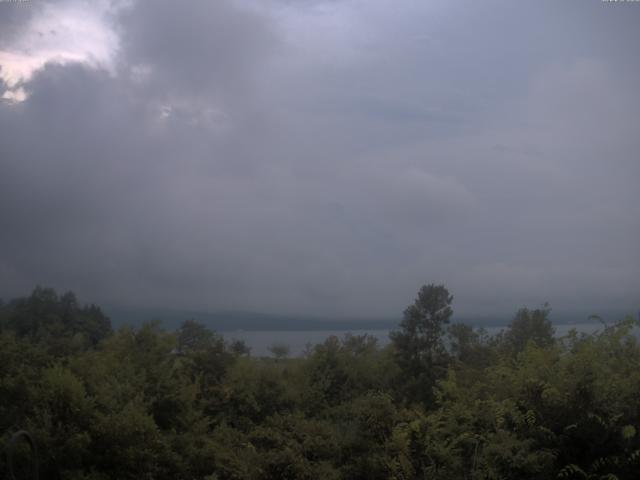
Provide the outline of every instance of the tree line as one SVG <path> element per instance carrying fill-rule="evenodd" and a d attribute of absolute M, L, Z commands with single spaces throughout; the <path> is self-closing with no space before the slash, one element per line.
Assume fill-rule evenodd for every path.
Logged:
<path fill-rule="evenodd" d="M 424 285 L 383 348 L 370 335 L 330 337 L 298 358 L 286 358 L 286 352 L 273 358 L 252 357 L 245 343 L 227 340 L 194 320 L 186 320 L 177 331 L 165 331 L 157 321 L 113 331 L 108 317 L 96 305 L 81 306 L 73 293 L 57 294 L 53 289 L 37 288 L 28 296 L 0 304 L 0 451 L 6 452 L 12 434 L 25 428 L 38 443 L 41 478 L 89 479 L 395 479 L 640 479 L 640 347 L 634 330 L 639 324 L 631 316 L 591 334 L 574 332 L 556 339 L 548 306 L 519 310 L 505 330 L 494 336 L 468 325 L 451 323 L 453 297 L 443 285 Z M 28 475 L 28 450 L 15 449 L 16 475 Z M 0 455 L 0 478 L 8 475 L 7 455 Z"/>

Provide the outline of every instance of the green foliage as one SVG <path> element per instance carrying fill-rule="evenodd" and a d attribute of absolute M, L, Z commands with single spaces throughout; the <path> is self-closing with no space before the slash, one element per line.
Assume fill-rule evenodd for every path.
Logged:
<path fill-rule="evenodd" d="M 478 369 L 485 368 L 496 361 L 496 352 L 490 347 L 490 339 L 485 330 L 481 328 L 477 330 L 470 326 L 461 323 L 457 323 L 449 326 L 447 330 L 449 350 L 452 358 L 464 365 L 469 366 L 474 366 Z M 473 376 L 478 375 L 475 371 Z"/>
<path fill-rule="evenodd" d="M 309 412 L 316 411 L 337 405 L 350 400 L 371 390 L 388 389 L 390 385 L 398 376 L 399 371 L 393 360 L 390 350 L 378 350 L 376 339 L 368 335 L 358 336 L 347 334 L 343 339 L 333 336 L 329 337 L 323 344 L 316 345 L 303 366 L 304 377 L 303 402 Z"/>
<path fill-rule="evenodd" d="M 375 338 L 366 335 L 334 337 L 308 349 L 304 358 L 250 358 L 245 345 L 231 343 L 197 322 L 187 321 L 175 332 L 166 332 L 156 322 L 112 332 L 93 328 L 105 319 L 96 307 L 79 307 L 72 293 L 59 297 L 51 290 L 37 288 L 30 297 L 0 305 L 0 449 L 4 450 L 13 431 L 28 429 L 37 440 L 41 454 L 41 477 L 92 480 L 121 479 L 250 479 L 484 479 L 636 479 L 640 470 L 640 347 L 637 337 L 637 322 L 630 317 L 590 335 L 573 333 L 554 340 L 548 309 L 519 311 L 505 334 L 490 338 L 485 332 L 458 323 L 448 327 L 451 297 L 444 287 L 430 285 L 422 289 L 389 346 L 380 349 Z M 6 477 L 6 458 L 0 455 L 0 477 Z"/>
<path fill-rule="evenodd" d="M 290 354 L 290 349 L 289 345 L 282 343 L 275 343 L 269 347 L 269 350 L 275 358 L 281 360 L 287 358 Z"/>
<path fill-rule="evenodd" d="M 446 354 L 443 340 L 444 328 L 449 322 L 453 312 L 450 305 L 453 299 L 444 285 L 424 285 L 419 291 L 416 300 L 404 312 L 404 317 L 400 325 L 401 330 L 392 332 L 390 337 L 395 348 L 395 354 L 397 362 L 406 377 L 404 381 L 405 389 L 410 399 L 429 403 L 432 398 L 432 389 L 437 379 L 441 377 L 446 369 Z"/>
<path fill-rule="evenodd" d="M 509 326 L 504 337 L 505 344 L 511 351 L 516 353 L 523 351 L 530 341 L 540 347 L 546 347 L 551 346 L 554 342 L 554 329 L 549 319 L 550 309 L 546 303 L 541 309 L 536 309 L 532 311 L 526 308 L 520 309 Z"/>
<path fill-rule="evenodd" d="M 74 294 L 69 292 L 60 296 L 52 289 L 36 287 L 29 297 L 12 300 L 9 304 L 2 308 L 2 323 L 4 327 L 12 331 L 19 337 L 26 338 L 40 343 L 48 349 L 50 353 L 59 356 L 71 354 L 87 348 L 94 347 L 111 333 L 111 326 L 110 321 L 96 305 L 80 307 Z"/>

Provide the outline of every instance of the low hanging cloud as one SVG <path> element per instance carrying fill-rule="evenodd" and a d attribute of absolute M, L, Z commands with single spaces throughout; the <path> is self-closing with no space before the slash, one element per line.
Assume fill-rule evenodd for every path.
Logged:
<path fill-rule="evenodd" d="M 503 315 L 524 304 L 535 306 L 549 300 L 558 310 L 603 312 L 636 310 L 640 283 L 639 221 L 635 197 L 640 176 L 637 79 L 640 75 L 639 60 L 618 42 L 638 40 L 634 21 L 640 10 L 604 8 L 602 4 L 542 2 L 518 8 L 494 2 L 411 2 L 390 12 L 383 2 L 194 1 L 187 4 L 165 1 L 102 2 L 93 10 L 86 1 L 33 2 L 32 9 L 0 3 L 4 33 L 0 38 L 0 198 L 0 297 L 22 294 L 38 283 L 73 290 L 87 300 L 119 305 L 381 317 L 399 314 L 422 283 L 443 282 L 455 293 L 457 311 L 466 315 Z"/>

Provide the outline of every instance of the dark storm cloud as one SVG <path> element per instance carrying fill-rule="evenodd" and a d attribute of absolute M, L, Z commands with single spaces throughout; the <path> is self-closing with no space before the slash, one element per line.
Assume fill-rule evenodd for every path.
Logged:
<path fill-rule="evenodd" d="M 275 40 L 275 34 L 265 19 L 257 14 L 241 10 L 228 1 L 215 2 L 196 0 L 184 6 L 176 6 L 175 0 L 139 1 L 134 8 L 125 10 L 120 16 L 121 39 L 126 65 L 149 67 L 150 82 L 165 95 L 197 96 L 201 95 L 214 96 L 220 102 L 232 91 L 236 91 L 249 83 L 262 58 L 270 54 Z"/>
<path fill-rule="evenodd" d="M 639 95 L 635 21 L 640 10 L 605 9 L 600 3 L 539 2 L 516 6 L 506 2 L 408 2 L 393 10 L 384 2 L 196 2 L 142 1 L 104 16 L 119 38 L 113 69 L 71 63 L 47 66 L 26 83 L 27 101 L 0 104 L 0 278 L 3 296 L 23 293 L 37 283 L 74 289 L 84 298 L 118 304 L 383 316 L 400 312 L 422 282 L 445 282 L 456 295 L 458 310 L 468 314 L 503 312 L 549 300 L 559 309 L 633 309 L 638 305 L 640 257 L 636 246 L 640 225 L 636 209 Z"/>

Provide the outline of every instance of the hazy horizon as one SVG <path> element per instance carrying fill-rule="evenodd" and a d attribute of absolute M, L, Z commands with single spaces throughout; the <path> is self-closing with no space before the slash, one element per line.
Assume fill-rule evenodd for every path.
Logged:
<path fill-rule="evenodd" d="M 215 330 L 222 331 L 248 330 L 252 331 L 341 330 L 350 330 L 355 329 L 364 330 L 397 329 L 402 319 L 402 311 L 392 316 L 325 316 L 306 313 L 294 314 L 286 314 L 239 311 L 203 311 L 191 310 L 117 307 L 106 305 L 101 308 L 109 316 L 115 328 L 125 325 L 140 325 L 147 321 L 160 320 L 164 328 L 173 329 L 177 328 L 186 320 L 195 320 L 203 323 Z M 556 311 L 552 309 L 548 317 L 556 325 L 587 324 L 613 324 L 629 316 L 638 317 L 640 312 L 619 310 L 597 311 Z M 462 323 L 476 327 L 503 327 L 509 324 L 516 315 L 516 311 L 507 314 L 479 315 L 463 315 L 456 313 L 454 308 L 451 323 Z M 539 308 L 540 306 L 523 306 L 519 308 Z"/>

